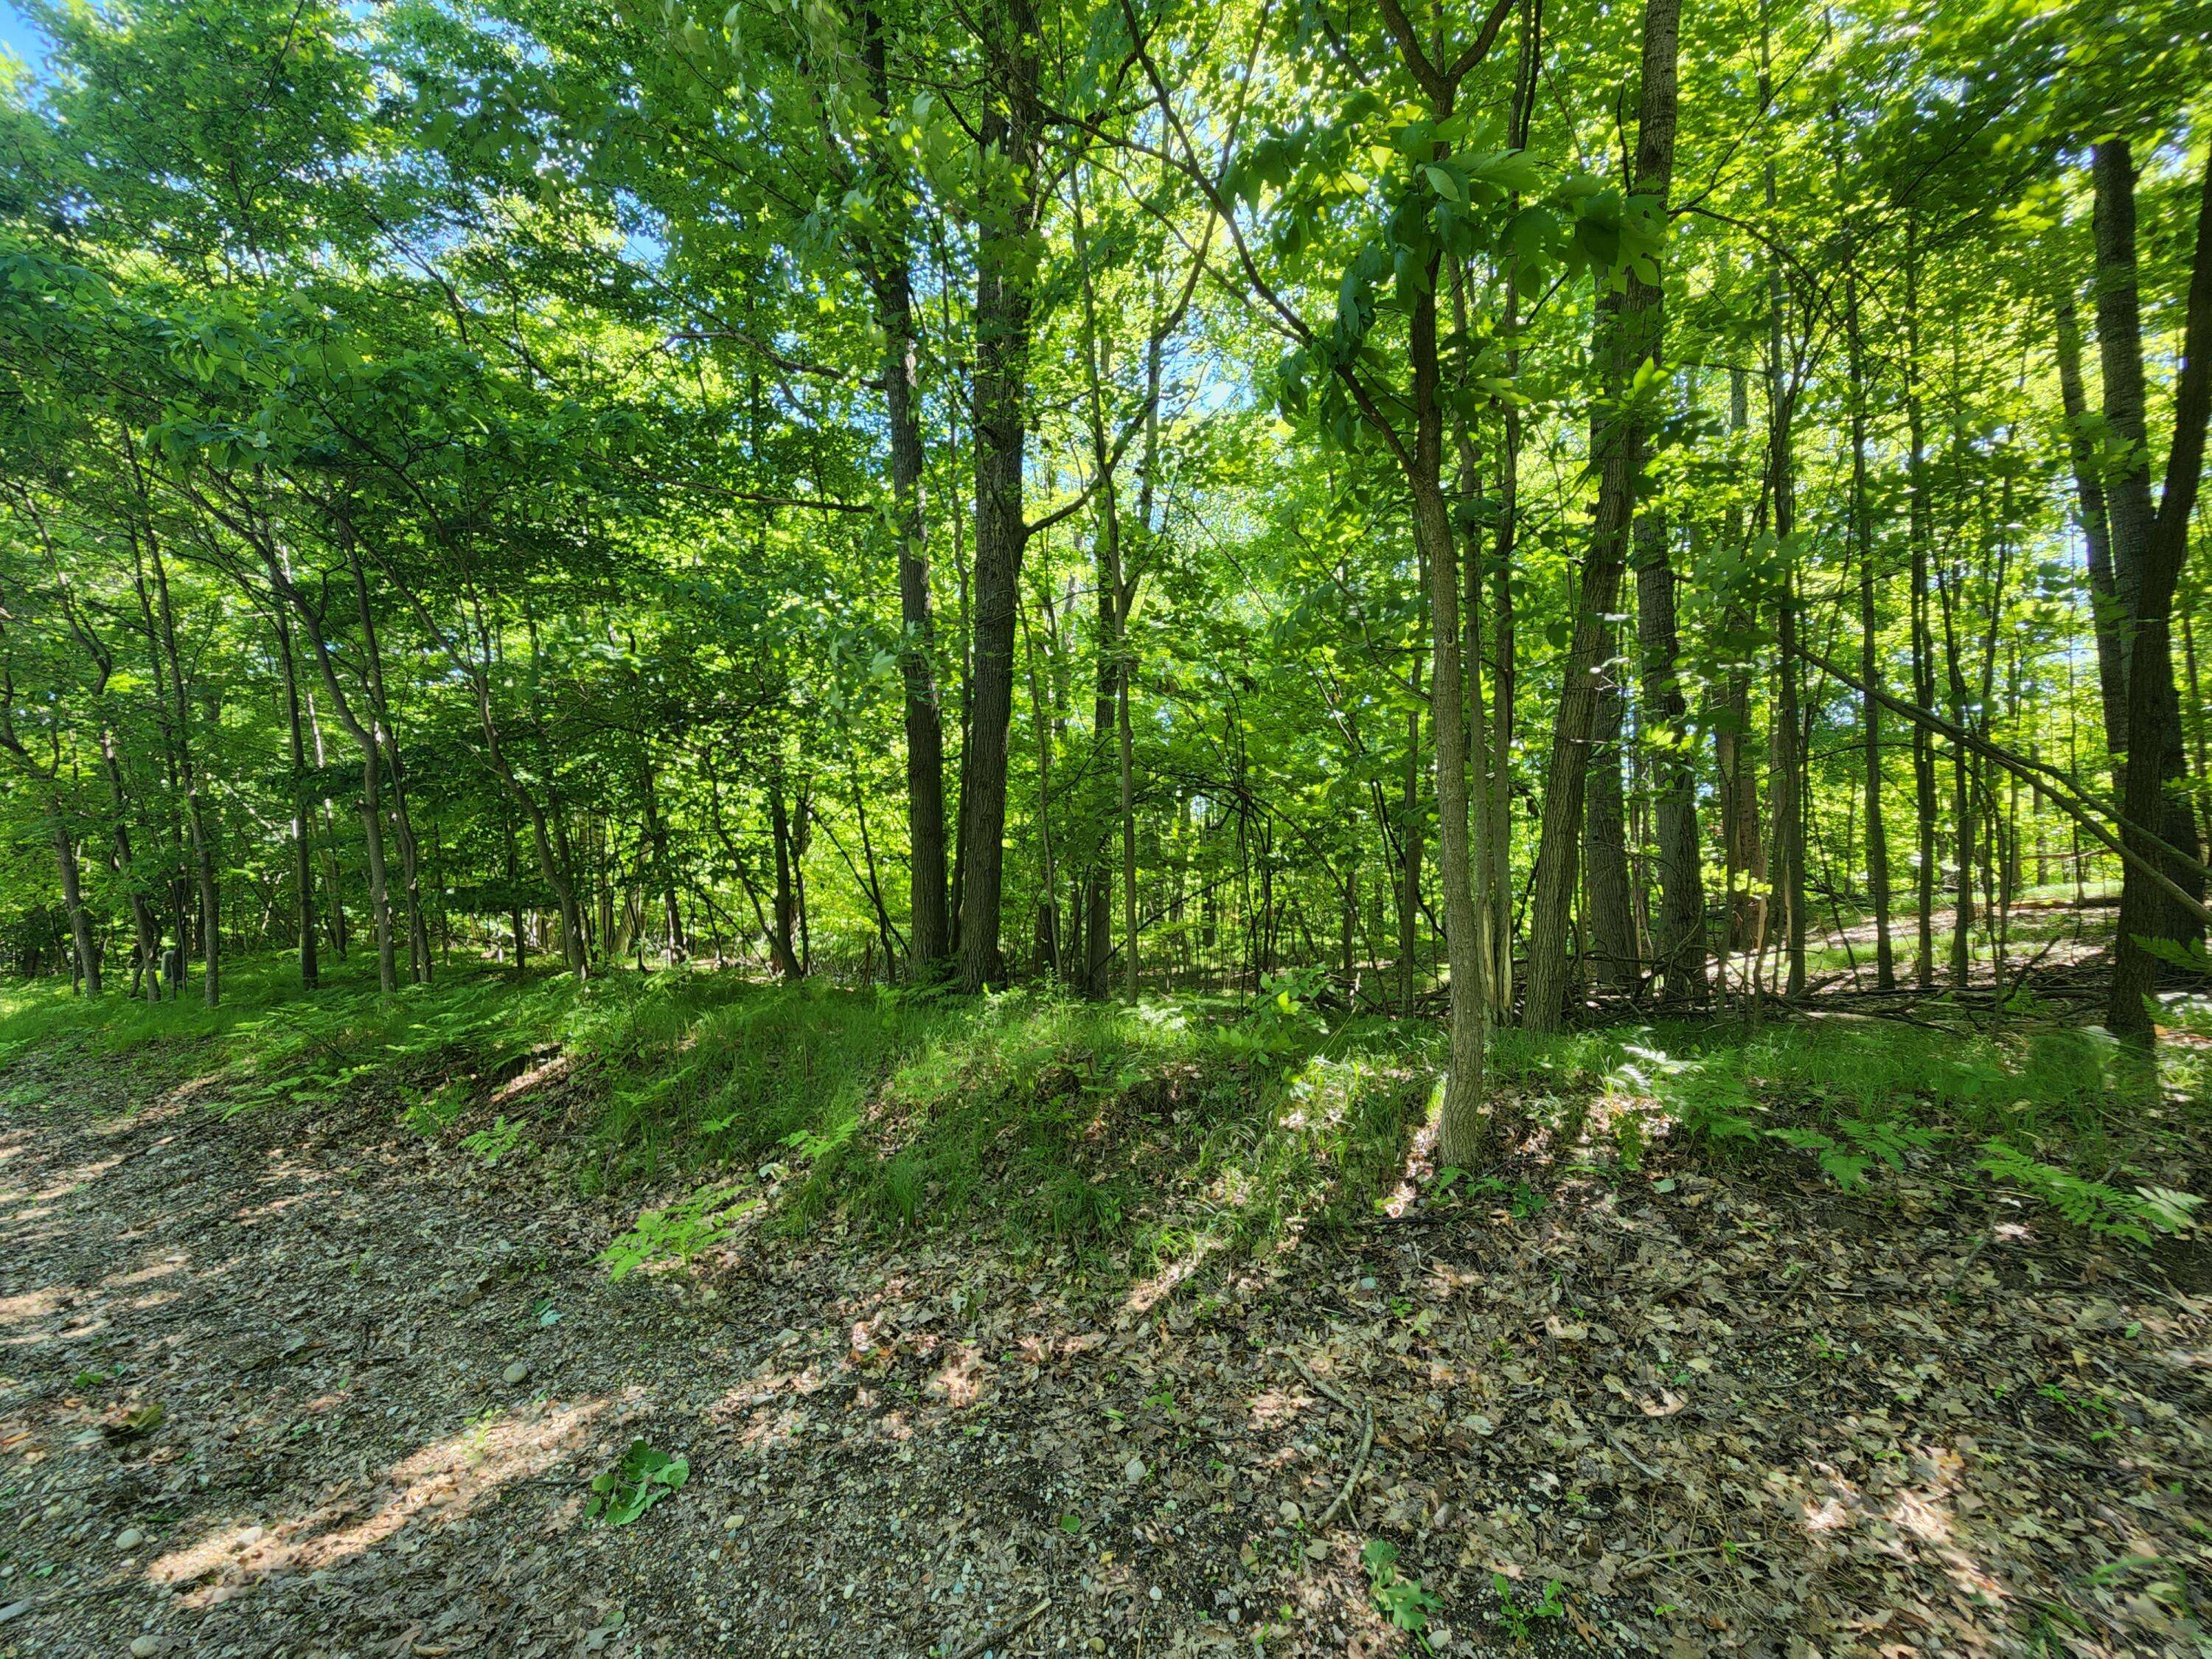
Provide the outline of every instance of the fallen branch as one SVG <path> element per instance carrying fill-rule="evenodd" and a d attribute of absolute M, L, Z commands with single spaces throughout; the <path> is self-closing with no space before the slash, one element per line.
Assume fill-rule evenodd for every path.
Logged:
<path fill-rule="evenodd" d="M 1050 1604 L 1048 1597 L 1042 1600 L 1018 1620 L 993 1630 L 973 1640 L 955 1656 L 953 1659 L 973 1659 L 995 1644 L 1010 1639 L 1035 1622 L 1047 1611 Z"/>
<path fill-rule="evenodd" d="M 1796 653 L 1810 664 L 1912 723 L 1940 734 L 1954 744 L 1985 757 L 2021 781 L 2053 804 L 2130 867 L 2147 878 L 2201 923 L 2212 924 L 2212 908 L 2092 814 L 2100 811 L 2133 837 L 2156 847 L 2166 858 L 2185 868 L 2207 873 L 2207 866 L 2175 848 L 2152 832 L 2100 805 L 2093 807 L 2089 797 L 2063 774 L 2044 763 L 2023 758 L 1923 708 L 1875 688 L 1801 643 Z"/>
<path fill-rule="evenodd" d="M 1365 1410 L 1333 1386 L 1322 1381 L 1293 1354 L 1291 1361 L 1304 1380 L 1320 1394 L 1362 1419 L 1361 1438 L 1350 1472 L 1337 1496 L 1314 1522 L 1316 1528 L 1326 1527 L 1345 1504 L 1364 1471 L 1371 1449 L 1374 1426 L 1372 1411 Z"/>

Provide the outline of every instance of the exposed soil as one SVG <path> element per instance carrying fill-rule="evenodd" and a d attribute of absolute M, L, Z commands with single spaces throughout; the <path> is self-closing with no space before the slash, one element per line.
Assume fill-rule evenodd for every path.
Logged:
<path fill-rule="evenodd" d="M 2081 1654 L 2195 1650 L 2212 1569 L 2212 1305 L 2189 1261 L 2099 1247 L 2007 1208 L 1940 1206 L 1937 1183 L 1905 1181 L 1876 1204 L 1751 1170 L 1721 1177 L 1668 1165 L 1574 1180 L 1542 1205 L 1424 1212 L 1288 1251 L 1265 1267 L 1110 1284 L 1048 1258 L 1012 1265 L 960 1238 L 745 1240 L 678 1273 L 611 1279 L 594 1257 L 635 1211 L 575 1200 L 547 1158 L 483 1167 L 404 1131 L 377 1105 L 218 1118 L 185 1090 L 155 1092 L 117 1069 L 17 1066 L 0 1140 L 0 1655 L 942 1655 L 1339 1653 L 1415 1651 L 1376 1608 L 1361 1548 L 1382 1539 L 1437 1602 L 1427 1636 L 1443 1651 L 2021 1652 L 2039 1640 Z M 585 1519 L 588 1485 L 635 1437 L 689 1459 L 689 1482 L 624 1528 Z"/>

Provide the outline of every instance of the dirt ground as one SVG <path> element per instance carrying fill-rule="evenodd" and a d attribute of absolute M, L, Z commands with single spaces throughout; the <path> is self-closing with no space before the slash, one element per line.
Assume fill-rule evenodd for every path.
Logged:
<path fill-rule="evenodd" d="M 544 1160 L 492 1168 L 422 1141 L 375 1106 L 221 1117 L 117 1069 L 27 1065 L 0 1088 L 0 1655 L 376 1656 L 1360 1654 L 1420 1651 L 1381 1608 L 1433 1596 L 1425 1640 L 1437 1652 L 2203 1652 L 2212 1568 L 2212 1306 L 2200 1260 L 2098 1248 L 2017 1210 L 1941 1197 L 1933 1176 L 1849 1202 L 1771 1166 L 1714 1176 L 1652 1156 L 1639 1171 L 1577 1176 L 1546 1200 L 1387 1219 L 1253 1267 L 1136 1283 L 998 1260 L 967 1238 L 744 1240 L 680 1274 L 611 1279 L 594 1257 L 635 1211 L 582 1201 Z M 588 1483 L 638 1438 L 689 1460 L 689 1480 L 630 1525 L 586 1520 Z M 1390 1568 L 1362 1565 L 1370 1540 L 1399 1552 Z"/>

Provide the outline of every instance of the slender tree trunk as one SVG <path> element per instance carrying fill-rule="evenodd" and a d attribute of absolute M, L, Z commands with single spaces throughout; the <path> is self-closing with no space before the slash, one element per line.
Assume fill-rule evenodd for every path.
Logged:
<path fill-rule="evenodd" d="M 1609 421 L 1592 420 L 1592 441 L 1600 477 L 1599 496 L 1575 602 L 1575 622 L 1552 733 L 1539 844 L 1528 915 L 1530 959 L 1523 1024 L 1534 1030 L 1556 1030 L 1561 1023 L 1572 958 L 1571 917 L 1577 879 L 1587 787 L 1610 657 L 1610 617 L 1618 605 L 1635 480 L 1643 460 L 1641 423 L 1632 404 Z M 1595 331 L 1602 403 L 1612 404 L 1642 351 L 1644 321 L 1656 298 L 1656 290 L 1632 278 L 1626 297 L 1601 294 Z"/>
<path fill-rule="evenodd" d="M 902 169 L 887 148 L 876 157 L 880 228 L 872 240 L 872 282 L 884 343 L 884 373 L 893 488 L 899 540 L 898 569 L 902 622 L 901 665 L 906 744 L 911 915 L 908 949 L 912 972 L 918 978 L 933 977 L 951 953 L 946 876 L 942 715 L 935 682 L 933 612 L 927 555 L 925 470 L 917 372 L 918 353 L 911 282 L 911 251 L 906 230 L 911 209 L 900 184 Z M 881 19 L 872 4 L 862 6 L 863 52 L 872 91 L 886 122 L 893 106 Z"/>
<path fill-rule="evenodd" d="M 656 876 L 660 887 L 670 951 L 674 959 L 686 955 L 686 944 L 665 824 L 659 808 L 653 767 L 648 756 L 641 772 L 641 796 L 649 845 L 652 848 Z"/>
<path fill-rule="evenodd" d="M 1768 368 L 1772 524 L 1782 565 L 1778 607 L 1778 670 L 1774 728 L 1775 784 L 1773 803 L 1776 857 L 1775 887 L 1783 911 L 1787 996 L 1802 996 L 1807 984 L 1804 752 L 1800 696 L 1801 668 L 1797 659 L 1798 592 L 1794 548 L 1796 487 L 1793 446 L 1796 380 L 1785 361 L 1784 337 L 1787 293 L 1778 260 L 1769 267 Z M 1762 5 L 1760 91 L 1762 107 L 1772 111 L 1766 14 Z M 1765 196 L 1770 213 L 1778 206 L 1777 169 L 1771 150 L 1765 168 Z"/>
<path fill-rule="evenodd" d="M 101 957 L 83 897 L 78 852 L 74 837 L 64 823 L 61 802 L 56 791 L 52 837 L 57 856 L 61 888 L 83 995 L 96 1000 L 103 992 Z"/>
<path fill-rule="evenodd" d="M 309 818 L 306 799 L 306 747 L 296 663 L 286 609 L 280 599 L 273 611 L 286 706 L 295 881 L 298 902 L 297 948 L 303 987 L 312 991 L 319 985 L 313 858 L 309 838 Z"/>
<path fill-rule="evenodd" d="M 1722 832 L 1728 910 L 1724 927 L 1723 976 L 1725 981 L 1726 955 L 1741 953 L 1748 962 L 1763 946 L 1766 911 L 1765 842 L 1759 829 L 1758 782 L 1750 700 L 1750 665 L 1747 659 L 1753 619 L 1741 603 L 1730 603 L 1723 617 L 1723 634 L 1731 642 L 1717 719 L 1717 759 L 1722 803 Z M 1740 434 L 1748 428 L 1748 372 L 1738 368 L 1731 372 L 1729 430 Z M 1740 558 L 1747 550 L 1743 508 L 1731 501 L 1723 529 L 1725 544 Z"/>
<path fill-rule="evenodd" d="M 798 909 L 797 886 L 794 877 L 793 836 L 790 812 L 786 802 L 783 774 L 779 767 L 771 770 L 768 785 L 775 877 L 774 900 L 774 927 L 769 945 L 779 974 L 787 981 L 799 978 L 805 972 L 805 964 L 794 945 L 794 927 Z"/>
<path fill-rule="evenodd" d="M 434 967 L 421 890 L 421 859 L 408 801 L 406 774 L 385 686 L 380 644 L 361 559 L 356 550 L 350 556 L 367 677 L 366 690 L 371 707 L 371 731 L 383 749 L 391 784 L 392 823 L 399 853 L 410 974 L 414 982 L 430 983 Z"/>
<path fill-rule="evenodd" d="M 164 560 L 158 543 L 149 534 L 147 540 L 159 610 L 159 641 L 175 715 L 174 742 L 185 793 L 187 825 L 198 884 L 200 943 L 204 961 L 203 996 L 205 1006 L 218 1006 L 221 989 L 219 907 L 212 832 L 202 793 L 200 776 L 188 735 L 190 717 L 176 637 L 174 611 Z"/>
<path fill-rule="evenodd" d="M 1595 960 L 1595 983 L 1626 994 L 1636 991 L 1641 978 L 1629 877 L 1620 741 L 1626 712 L 1615 642 L 1609 627 L 1601 652 L 1604 659 L 1590 748 L 1591 765 L 1585 802 L 1583 889 L 1589 950 Z"/>
<path fill-rule="evenodd" d="M 1870 689 L 1881 686 L 1876 594 L 1876 550 L 1868 501 L 1866 383 L 1857 278 L 1855 267 L 1846 277 L 1846 320 L 1850 389 L 1851 495 L 1851 536 L 1859 566 L 1858 615 L 1861 678 Z M 1875 932 L 1875 977 L 1878 988 L 1891 989 L 1895 982 L 1887 847 L 1883 814 L 1880 699 L 1871 691 L 1862 696 L 1864 751 L 1864 807 L 1868 886 Z"/>
<path fill-rule="evenodd" d="M 1696 780 L 1689 760 L 1686 708 L 1677 666 L 1679 653 L 1674 581 L 1663 508 L 1653 506 L 1639 516 L 1637 525 L 1638 618 L 1642 671 L 1643 731 L 1652 751 L 1661 907 L 1651 944 L 1662 1000 L 1672 1004 L 1705 1001 L 1707 944 L 1700 846 L 1696 819 Z"/>
<path fill-rule="evenodd" d="M 2120 788 L 2119 762 L 2126 738 L 2125 630 L 2114 583 L 2110 526 L 2105 486 L 2091 429 L 2081 368 L 2080 326 L 2072 295 L 2062 291 L 2056 309 L 2056 347 L 2063 404 L 2068 428 L 2069 459 L 2075 483 L 2077 516 L 2083 540 L 2107 753 L 2114 757 L 2115 794 Z"/>
<path fill-rule="evenodd" d="M 1398 1000 L 1401 1012 L 1412 1012 L 1418 983 L 1418 926 L 1419 918 L 1423 823 L 1418 785 L 1420 754 L 1419 717 L 1418 708 L 1407 711 L 1407 757 L 1401 798 L 1401 822 L 1397 889 L 1398 954 Z"/>
<path fill-rule="evenodd" d="M 1918 257 L 1917 218 L 1908 217 L 1904 273 L 1905 345 L 1903 368 L 1908 447 L 1911 631 L 1915 704 L 1924 710 L 1935 707 L 1936 686 L 1929 593 L 1933 507 L 1926 453 L 1924 415 L 1919 384 L 1920 343 L 1917 301 Z M 1916 984 L 1932 986 L 1935 969 L 1934 912 L 1939 861 L 1936 849 L 1938 820 L 1934 737 L 1926 726 L 1914 723 L 1912 751 L 1917 839 Z"/>

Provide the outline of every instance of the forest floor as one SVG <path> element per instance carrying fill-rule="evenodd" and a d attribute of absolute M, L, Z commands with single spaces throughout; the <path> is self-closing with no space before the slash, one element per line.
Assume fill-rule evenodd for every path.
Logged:
<path fill-rule="evenodd" d="M 1800 1165 L 1760 1156 L 1717 1166 L 1665 1143 L 1450 1202 L 1402 1205 L 1204 1271 L 1103 1274 L 1054 1246 L 1010 1254 L 945 1231 L 750 1231 L 704 1249 L 684 1268 L 610 1277 L 600 1255 L 636 1215 L 540 1159 L 473 1160 L 406 1128 L 378 1095 L 225 1116 L 191 1069 L 54 1048 L 13 1058 L 0 1110 L 0 1656 L 930 1655 L 1495 1652 L 2203 1652 L 2212 1576 L 2212 1261 L 2195 1236 L 2145 1250 L 2077 1232 L 2002 1194 L 1973 1194 L 1916 1162 L 1871 1195 L 1806 1181 Z M 629 1525 L 587 1518 L 590 1483 L 636 1441 L 687 1461 L 689 1479 Z M 556 1062 L 505 1086 L 507 1111 L 562 1086 Z"/>

